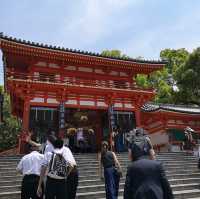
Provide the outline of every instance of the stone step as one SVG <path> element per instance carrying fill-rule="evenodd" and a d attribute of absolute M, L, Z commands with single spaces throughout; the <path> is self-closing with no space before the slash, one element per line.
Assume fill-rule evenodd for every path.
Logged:
<path fill-rule="evenodd" d="M 176 191 L 174 193 L 175 198 L 178 199 L 199 199 L 200 194 L 200 190 L 198 189 L 191 189 L 193 190 Z M 77 194 L 77 199 L 89 199 L 87 198 L 94 199 L 105 199 L 105 192 L 103 191 L 100 191 L 96 192 L 92 192 Z M 0 199 L 19 199 L 20 197 L 20 191 L 16 191 L 14 192 L 4 192 L 0 193 Z M 123 190 L 120 190 L 118 199 L 123 199 L 123 195 L 122 197 Z"/>
<path fill-rule="evenodd" d="M 20 191 L 15 191 L 11 192 L 1 192 L 0 195 L 0 199 L 20 199 Z"/>
<path fill-rule="evenodd" d="M 169 181 L 171 185 L 180 184 L 184 184 L 199 183 L 200 185 L 200 179 L 198 178 L 185 178 L 181 179 L 169 179 Z M 90 179 L 84 180 L 80 180 L 79 183 L 80 186 L 86 186 L 95 185 L 93 184 L 98 185 L 103 184 L 104 182 L 98 178 L 97 179 L 91 180 Z M 9 181 L 9 179 L 6 181 L 0 181 L 0 186 L 10 186 L 21 185 L 21 179 L 15 179 L 14 181 L 12 177 Z M 124 177 L 119 181 L 123 182 L 125 181 L 125 177 Z"/>
<path fill-rule="evenodd" d="M 189 162 L 173 163 L 163 163 L 163 166 L 166 168 L 179 168 L 196 167 L 197 169 L 197 161 L 193 161 L 195 162 Z M 78 163 L 79 170 L 80 169 L 84 169 L 82 170 L 93 168 L 93 169 L 97 169 L 99 165 L 98 163 L 92 163 L 94 164 L 90 163 L 91 164 L 83 163 Z M 11 170 L 15 170 L 17 166 L 17 164 L 6 164 L 4 165 L 0 165 L 0 171 Z M 131 163 L 128 161 L 126 162 L 122 162 L 120 163 L 122 167 L 126 167 Z"/>
<path fill-rule="evenodd" d="M 0 189 L 0 194 L 2 192 L 6 192 L 19 191 L 21 190 L 21 185 L 16 185 L 14 186 L 1 186 Z"/>
<path fill-rule="evenodd" d="M 165 170 L 168 172 L 175 172 L 179 173 L 184 172 L 196 171 L 198 172 L 199 170 L 196 165 L 192 166 L 194 165 L 189 165 L 187 166 L 187 165 L 180 168 L 180 166 L 178 167 L 179 166 L 174 167 L 164 166 Z M 16 168 L 1 168 L 0 171 L 0 175 L 4 176 L 7 175 L 15 175 L 19 172 L 16 171 Z M 99 167 L 80 167 L 79 165 L 78 169 L 80 174 L 81 173 L 85 172 L 90 173 L 97 173 Z M 122 169 L 124 173 L 125 172 L 127 171 L 127 165 L 125 166 L 122 165 Z"/>
<path fill-rule="evenodd" d="M 177 156 L 178 157 L 165 156 L 167 157 L 160 156 L 156 156 L 156 159 L 161 160 L 192 160 L 197 159 L 197 158 L 193 156 L 189 157 L 191 156 L 185 156 L 181 157 Z M 97 158 L 97 156 L 93 156 L 95 157 L 80 157 L 76 158 L 76 157 L 74 158 L 78 161 L 90 160 L 90 161 L 98 159 Z M 16 162 L 20 161 L 21 158 L 14 158 L 6 159 L 6 158 L 4 159 L 0 158 L 0 162 L 12 162 L 16 161 Z M 127 156 L 117 156 L 119 160 L 124 160 L 128 158 L 128 154 L 125 155 Z"/>
<path fill-rule="evenodd" d="M 200 195 L 200 189 L 194 189 L 190 190 L 186 190 L 176 191 L 174 193 L 175 198 L 178 199 L 188 199 L 189 197 L 192 198 L 199 197 Z"/>
<path fill-rule="evenodd" d="M 164 164 L 168 165 L 170 164 L 174 165 L 183 164 L 181 165 L 185 164 L 189 164 L 196 163 L 199 161 L 197 159 L 187 160 L 162 160 L 158 159 L 156 160 Z M 96 158 L 95 160 L 90 160 L 76 161 L 78 165 L 83 165 L 81 166 L 88 165 L 95 165 L 99 164 L 99 162 Z M 16 165 L 20 162 L 18 161 L 9 161 L 11 162 L 5 161 L 7 162 L 0 162 L 0 167 L 13 166 L 18 166 Z M 123 159 L 125 160 L 120 160 L 118 161 L 122 164 L 127 164 L 131 162 L 127 159 Z"/>
<path fill-rule="evenodd" d="M 191 161 L 186 160 L 182 161 L 184 160 L 178 161 L 179 160 L 169 161 L 171 160 L 164 161 L 156 160 L 162 163 L 164 165 L 170 165 L 168 166 L 173 165 L 171 166 L 181 165 L 183 166 L 187 164 L 188 165 L 190 165 L 197 164 L 198 160 L 196 159 L 194 160 L 189 160 Z M 77 164 L 81 166 L 96 166 L 100 163 L 99 162 L 98 160 L 86 160 L 82 161 L 77 161 Z M 5 163 L 0 163 L 0 168 L 4 167 L 8 167 L 10 166 L 15 167 L 20 162 L 3 162 Z M 125 165 L 130 164 L 128 163 L 132 162 L 127 159 L 124 160 L 119 162 L 121 163 L 119 164 Z"/>
<path fill-rule="evenodd" d="M 178 173 L 168 173 L 166 174 L 168 178 L 169 179 L 175 179 L 179 178 L 177 179 L 192 178 L 200 178 L 200 173 L 182 173 L 176 174 Z M 79 176 L 79 180 L 86 180 L 90 179 L 91 180 L 95 180 L 99 179 L 99 177 L 96 172 L 95 174 L 87 175 L 81 175 Z M 13 176 L 1 176 L 0 181 L 8 181 L 13 180 Z M 22 179 L 22 175 L 19 175 L 15 176 L 15 179 L 19 180 Z"/>
<path fill-rule="evenodd" d="M 21 179 L 9 179 L 11 180 L 4 181 L 0 181 L 0 187 L 3 186 L 10 186 L 17 185 L 21 185 Z"/>
<path fill-rule="evenodd" d="M 193 190 L 177 191 L 174 192 L 174 195 L 176 199 L 200 199 L 200 191 L 199 189 L 193 189 Z M 123 199 L 123 196 L 119 196 L 118 199 Z M 98 198 L 101 199 L 106 199 L 104 198 Z M 198 195 L 199 197 L 197 197 Z"/>
<path fill-rule="evenodd" d="M 177 169 L 182 168 L 186 169 L 188 168 L 197 169 L 197 162 L 194 162 L 194 163 L 180 164 L 163 164 L 164 168 L 167 169 Z M 99 165 L 97 164 L 89 165 L 91 164 L 86 165 L 88 164 L 80 164 L 78 165 L 79 171 L 87 169 L 93 170 L 98 169 Z M 0 166 L 0 172 L 6 172 L 15 171 L 17 166 L 18 165 L 7 165 L 5 166 Z M 121 167 L 123 168 L 127 168 L 130 163 L 131 162 L 126 162 L 128 163 L 121 163 Z"/>
<path fill-rule="evenodd" d="M 187 173 L 197 172 L 200 171 L 195 167 L 191 167 L 193 168 L 185 167 L 187 168 L 171 168 L 166 170 L 166 173 L 169 174 L 174 174 L 172 173 L 176 174 Z M 87 168 L 89 169 L 87 170 L 80 169 L 79 172 L 81 174 L 82 174 L 90 176 L 89 175 L 97 174 L 98 170 L 99 169 L 95 169 L 91 168 L 92 169 Z M 14 176 L 14 177 L 19 174 L 18 173 L 16 170 L 6 171 L 5 172 L 1 170 L 0 175 L 1 177 L 6 176 Z M 123 172 L 125 173 L 127 169 L 128 168 L 123 168 Z"/>
<path fill-rule="evenodd" d="M 200 172 L 197 168 L 197 158 L 191 155 L 187 155 L 183 152 L 178 153 L 160 153 L 157 155 L 157 159 L 162 162 L 166 170 L 166 173 L 170 183 L 176 196 L 175 198 L 196 198 L 200 197 L 199 182 L 200 184 Z M 76 154 L 75 157 L 78 164 L 79 170 L 79 178 L 78 199 L 87 198 L 96 199 L 105 198 L 104 182 L 100 180 L 97 174 L 98 166 L 97 154 Z M 15 167 L 20 160 L 22 156 L 12 156 L 8 157 L 0 157 L 0 199 L 15 199 L 20 198 L 20 191 L 16 191 L 20 189 L 22 176 L 20 175 L 16 175 Z M 122 196 L 126 169 L 129 163 L 128 157 L 127 153 L 123 153 L 119 155 L 117 153 L 118 158 L 123 168 L 124 174 L 124 178 L 121 179 L 119 196 Z"/>
<path fill-rule="evenodd" d="M 105 186 L 103 182 L 102 183 L 98 185 L 99 184 L 83 186 L 80 185 L 78 188 L 78 193 L 85 193 L 93 191 L 105 191 Z M 197 183 L 190 183 L 188 184 L 178 184 L 172 185 L 172 187 L 173 191 L 188 190 L 193 189 L 197 189 L 199 188 L 199 184 Z M 21 185 L 7 186 L 6 187 L 5 185 L 0 187 L 0 193 L 4 191 L 4 192 L 15 191 L 20 191 Z M 124 187 L 124 182 L 121 182 L 120 185 L 120 189 L 123 189 Z"/>
<path fill-rule="evenodd" d="M 190 198 L 195 197 L 199 197 L 200 195 L 200 189 L 191 189 L 193 190 L 188 190 L 174 191 L 174 195 L 176 199 L 188 199 L 190 196 Z M 105 199 L 105 192 L 103 191 L 99 191 L 97 192 L 89 192 L 86 194 L 87 193 L 82 193 L 78 194 L 77 198 L 80 199 L 88 199 L 86 198 L 94 199 L 96 198 L 101 199 L 99 198 Z M 118 199 L 122 199 L 123 197 L 122 198 L 123 193 L 123 189 L 120 189 L 119 191 L 119 195 Z"/>
<path fill-rule="evenodd" d="M 99 191 L 105 191 L 105 185 L 103 184 L 99 184 L 101 185 L 97 185 L 83 186 L 79 186 L 78 191 L 78 193 L 84 193 L 96 191 L 96 192 Z M 199 188 L 199 184 L 197 183 L 192 183 L 190 184 L 186 184 L 172 185 L 173 192 L 174 191 L 189 190 L 193 189 L 197 189 Z M 120 189 L 122 189 L 123 191 L 124 187 L 124 183 L 120 183 Z"/>
<path fill-rule="evenodd" d="M 156 155 L 159 156 L 172 156 L 170 157 L 177 156 L 191 156 L 191 154 L 187 154 L 186 152 L 156 152 Z M 78 153 L 74 153 L 74 157 L 94 157 L 98 154 L 94 153 L 82 153 L 84 154 Z M 0 155 L 0 157 L 1 159 L 20 158 L 24 156 L 25 155 L 7 155 L 9 156 L 5 155 L 5 156 Z M 120 153 L 116 153 L 116 155 L 122 156 L 127 155 L 127 152 L 122 152 Z"/>

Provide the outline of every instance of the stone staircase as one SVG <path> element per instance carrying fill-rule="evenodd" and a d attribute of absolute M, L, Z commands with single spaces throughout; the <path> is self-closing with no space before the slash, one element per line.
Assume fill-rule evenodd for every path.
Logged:
<path fill-rule="evenodd" d="M 183 152 L 171 153 L 173 152 L 164 152 L 157 155 L 157 159 L 163 162 L 166 172 L 174 193 L 175 198 L 185 198 L 189 199 L 191 198 L 195 199 L 200 198 L 200 172 L 197 168 L 197 159 L 190 155 L 188 155 Z M 98 167 L 97 154 L 76 154 L 75 157 L 78 164 L 79 170 L 79 184 L 77 196 L 77 199 L 105 199 L 104 182 L 100 180 L 97 174 Z M 22 176 L 18 174 L 15 170 L 16 166 L 19 161 L 21 157 L 19 156 L 0 156 L 0 199 L 20 199 L 20 189 Z M 127 156 L 127 153 L 123 153 L 118 156 L 119 160 L 123 168 L 124 176 L 120 182 L 119 199 L 122 199 L 125 176 L 127 166 L 129 163 Z"/>

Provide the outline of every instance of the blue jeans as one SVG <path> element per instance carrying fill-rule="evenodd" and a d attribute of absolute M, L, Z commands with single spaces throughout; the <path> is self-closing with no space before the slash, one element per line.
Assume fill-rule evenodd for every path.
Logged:
<path fill-rule="evenodd" d="M 113 167 L 109 167 L 111 168 L 104 168 L 105 187 L 106 193 L 106 199 L 117 199 L 118 195 L 119 185 L 120 178 L 117 173 L 116 169 Z"/>

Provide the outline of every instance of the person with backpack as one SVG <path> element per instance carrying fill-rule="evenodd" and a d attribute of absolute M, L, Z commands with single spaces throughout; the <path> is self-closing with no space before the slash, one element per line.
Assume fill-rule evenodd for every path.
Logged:
<path fill-rule="evenodd" d="M 49 152 L 45 153 L 44 158 L 44 160 L 42 164 L 42 168 L 41 170 L 39 183 L 37 191 L 37 195 L 40 196 L 42 191 L 41 187 L 46 173 L 47 173 L 46 187 L 45 194 L 45 199 L 66 199 L 67 197 L 66 186 L 66 182 L 67 178 L 73 167 L 68 160 L 68 157 L 64 149 L 63 144 L 63 140 L 59 139 L 56 139 L 52 144 L 54 148 L 53 152 Z"/>
<path fill-rule="evenodd" d="M 102 180 L 102 165 L 104 168 L 104 173 L 105 185 L 106 195 L 106 199 L 117 199 L 118 195 L 119 184 L 120 178 L 122 175 L 122 170 L 119 162 L 114 152 L 108 150 L 109 147 L 108 142 L 104 141 L 103 143 L 102 141 L 102 147 L 101 152 L 99 155 L 99 174 Z"/>
<path fill-rule="evenodd" d="M 192 153 L 193 149 L 193 145 L 194 145 L 192 133 L 195 131 L 189 127 L 186 127 L 184 130 L 184 136 L 185 134 L 184 143 L 184 151 L 185 149 L 187 153 L 190 154 Z"/>
<path fill-rule="evenodd" d="M 145 133 L 143 128 L 136 128 L 138 129 L 134 129 L 134 130 L 130 137 L 129 138 L 129 145 L 128 149 L 129 159 L 132 160 L 132 156 L 131 152 L 132 144 L 136 143 L 137 145 L 141 147 L 141 152 L 142 150 L 144 154 L 142 155 L 145 156 L 147 158 L 152 159 L 150 160 L 154 160 L 156 159 L 155 152 L 153 148 L 153 146 L 150 139 Z"/>
<path fill-rule="evenodd" d="M 173 199 L 174 197 L 172 193 L 172 190 L 168 181 L 161 163 L 155 160 L 146 159 L 145 157 L 146 155 L 146 151 L 144 147 L 140 146 L 141 142 L 133 142 L 131 146 L 131 158 L 132 162 L 129 166 L 127 170 L 127 172 L 124 189 L 124 199 Z"/>

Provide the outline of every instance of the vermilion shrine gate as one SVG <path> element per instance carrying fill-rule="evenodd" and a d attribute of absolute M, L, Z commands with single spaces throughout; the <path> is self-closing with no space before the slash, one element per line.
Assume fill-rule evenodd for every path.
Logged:
<path fill-rule="evenodd" d="M 87 113 L 94 129 L 95 129 L 97 145 L 100 145 L 106 126 L 105 124 L 107 112 L 110 106 L 113 106 L 119 123 L 121 122 L 126 128 L 126 121 L 129 121 L 130 128 L 143 126 L 152 133 L 156 132 L 156 128 L 150 125 L 154 120 L 158 120 L 166 124 L 165 114 L 153 114 L 143 110 L 141 113 L 141 107 L 147 102 L 153 99 L 155 93 L 153 89 L 141 89 L 137 87 L 134 77 L 138 74 L 148 74 L 161 69 L 165 64 L 165 62 L 159 61 L 146 61 L 127 58 L 120 58 L 106 57 L 99 54 L 46 45 L 5 36 L 1 33 L 0 40 L 0 47 L 3 53 L 5 89 L 10 93 L 11 99 L 12 113 L 22 120 L 23 129 L 28 130 L 33 124 L 39 127 L 44 126 L 43 130 L 47 129 L 50 125 L 53 128 L 58 128 L 59 120 L 58 107 L 64 107 L 65 122 L 69 122 L 71 116 L 79 112 Z M 186 115 L 187 120 L 193 119 L 192 115 L 188 119 Z M 60 130 L 61 136 L 63 132 Z"/>

